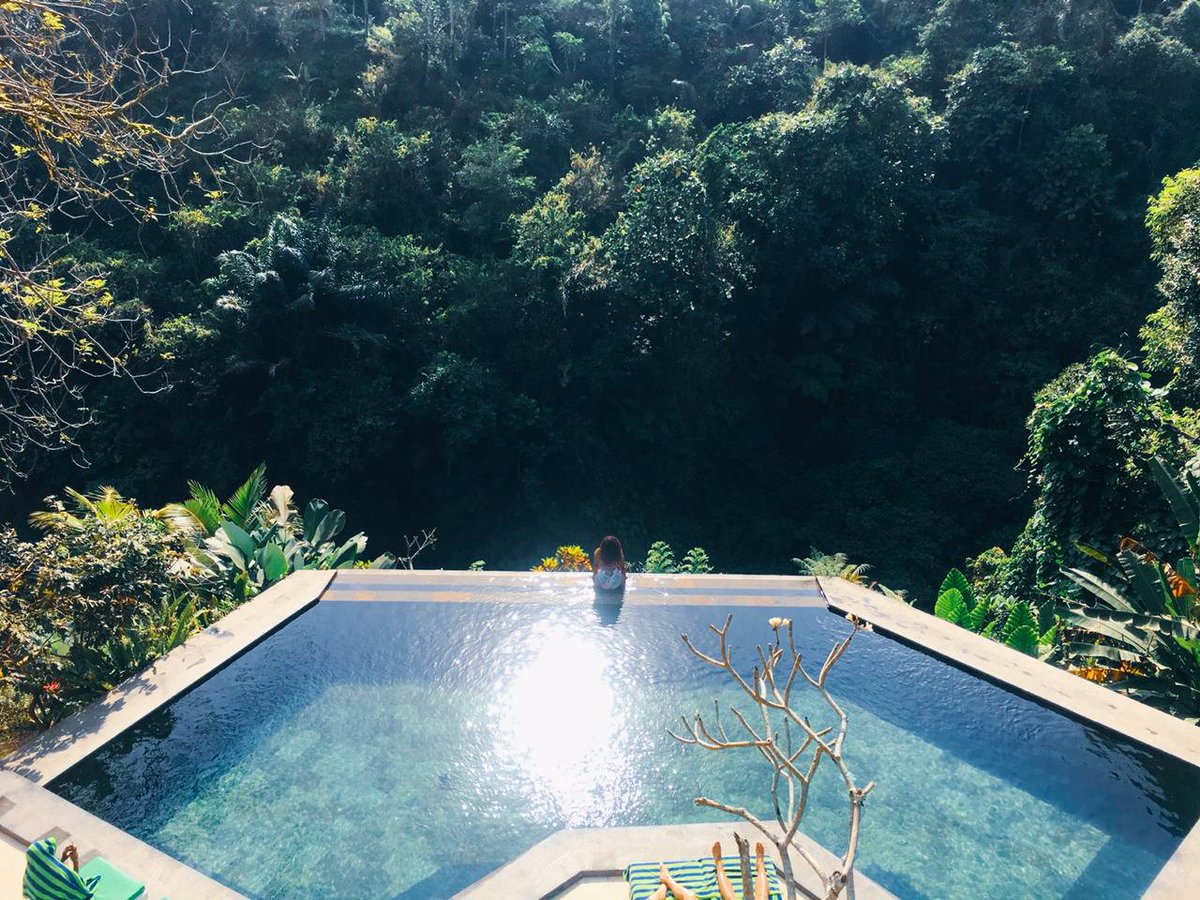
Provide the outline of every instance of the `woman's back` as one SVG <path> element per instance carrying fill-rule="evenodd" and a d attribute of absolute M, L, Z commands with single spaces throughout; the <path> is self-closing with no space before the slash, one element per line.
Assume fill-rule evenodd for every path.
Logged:
<path fill-rule="evenodd" d="M 622 546 L 615 536 L 610 535 L 605 537 L 593 555 L 593 582 L 596 589 L 606 591 L 622 591 L 625 585 L 626 567 Z"/>

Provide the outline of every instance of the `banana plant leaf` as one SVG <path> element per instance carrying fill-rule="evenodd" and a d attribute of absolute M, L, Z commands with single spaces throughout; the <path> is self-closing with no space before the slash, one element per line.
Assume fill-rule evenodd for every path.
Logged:
<path fill-rule="evenodd" d="M 1103 666 L 1115 666 L 1121 663 L 1146 664 L 1147 659 L 1144 653 L 1122 649 L 1111 645 L 1093 644 L 1081 642 L 1070 642 L 1065 645 L 1064 649 L 1067 656 L 1072 659 L 1085 659 Z"/>
<path fill-rule="evenodd" d="M 1150 470 L 1172 511 L 1189 546 L 1194 549 L 1197 547 L 1197 540 L 1200 535 L 1200 510 L 1197 506 L 1195 495 L 1191 495 L 1185 491 L 1157 457 L 1152 457 L 1149 463 Z"/>
<path fill-rule="evenodd" d="M 1117 626 L 1119 633 L 1104 632 L 1107 636 L 1121 638 L 1126 628 L 1132 631 L 1138 640 L 1148 640 L 1147 631 L 1152 631 L 1165 635 L 1173 635 L 1184 640 L 1194 640 L 1200 637 L 1200 625 L 1179 617 L 1139 614 L 1096 608 L 1076 608 L 1068 606 L 1060 608 L 1060 615 L 1080 627 L 1100 631 L 1096 626 L 1102 623 L 1112 626 Z"/>
<path fill-rule="evenodd" d="M 224 535 L 229 543 L 235 547 L 247 561 L 254 558 L 256 554 L 257 543 L 251 535 L 232 521 L 223 521 L 219 532 Z"/>
<path fill-rule="evenodd" d="M 376 569 L 393 569 L 397 567 L 397 559 L 393 553 L 385 552 L 370 562 L 369 567 Z"/>
<path fill-rule="evenodd" d="M 1116 588 L 1084 570 L 1073 568 L 1065 568 L 1064 572 L 1070 579 L 1113 609 L 1126 611 L 1132 613 L 1139 612 Z"/>
<path fill-rule="evenodd" d="M 272 583 L 277 582 L 288 574 L 289 570 L 288 561 L 280 547 L 276 543 L 265 545 L 259 557 L 259 562 L 267 582 Z"/>
<path fill-rule="evenodd" d="M 1163 578 L 1159 566 L 1155 563 L 1144 562 L 1137 554 L 1129 550 L 1118 552 L 1118 561 L 1127 578 L 1137 600 L 1144 610 L 1156 613 L 1168 612 L 1171 597 L 1169 586 Z"/>

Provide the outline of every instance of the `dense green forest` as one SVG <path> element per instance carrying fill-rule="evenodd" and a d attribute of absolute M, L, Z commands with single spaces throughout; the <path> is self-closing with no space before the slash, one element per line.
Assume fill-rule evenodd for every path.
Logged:
<path fill-rule="evenodd" d="M 109 290 L 141 311 L 131 367 L 145 376 L 99 379 L 86 388 L 96 421 L 78 437 L 90 468 L 75 469 L 77 453 L 42 454 L 2 507 L 15 524 L 64 486 L 113 485 L 151 507 L 184 495 L 188 478 L 231 492 L 260 461 L 279 481 L 343 507 L 381 550 L 424 527 L 439 534 L 423 565 L 527 567 L 557 546 L 618 532 L 637 556 L 656 538 L 707 549 L 721 571 L 783 571 L 813 544 L 873 562 L 886 582 L 927 597 L 948 568 L 992 545 L 1012 546 L 1038 502 L 1038 515 L 1020 541 L 1068 542 L 1093 507 L 1104 511 L 1083 536 L 1100 544 L 1143 521 L 1154 483 L 1138 476 L 1128 505 L 1047 506 L 1046 459 L 1064 459 L 1030 406 L 1045 410 L 1089 378 L 1113 387 L 1128 371 L 1149 405 L 1166 403 L 1118 354 L 1056 376 L 1104 347 L 1138 355 L 1144 318 L 1162 304 L 1163 217 L 1146 226 L 1147 199 L 1200 157 L 1200 3 L 1120 0 L 786 0 L 739 3 L 644 0 L 298 0 L 128 0 L 140 33 L 172 36 L 189 69 L 157 94 L 166 109 L 185 115 L 206 97 L 223 97 L 216 177 L 148 216 L 57 221 L 71 261 L 105 272 Z M 1168 309 L 1151 336 L 1165 384 L 1179 363 L 1184 317 Z M 1048 471 L 1090 490 L 1107 460 L 1094 456 Z M 1034 584 L 1036 558 L 1017 581 Z"/>

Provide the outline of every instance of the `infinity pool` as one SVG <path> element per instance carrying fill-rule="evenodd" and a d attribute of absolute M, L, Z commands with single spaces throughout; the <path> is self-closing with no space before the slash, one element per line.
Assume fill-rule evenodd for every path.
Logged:
<path fill-rule="evenodd" d="M 545 602 L 325 601 L 51 785 L 54 791 L 252 898 L 392 898 L 444 900 L 561 827 L 710 822 L 721 814 L 694 808 L 692 798 L 703 794 L 768 813 L 768 770 L 754 751 L 715 753 L 678 745 L 664 731 L 683 715 L 711 710 L 713 696 L 739 701 L 725 678 L 689 656 L 678 637 L 684 632 L 706 641 L 706 628 L 732 611 L 735 655 L 749 667 L 756 643 L 769 643 L 772 608 L 628 604 L 617 617 L 597 614 L 586 596 L 570 594 Z M 1074 721 L 881 636 L 861 633 L 829 681 L 852 718 L 846 754 L 858 779 L 878 782 L 867 803 L 860 869 L 900 897 L 1013 898 L 1017 897 L 1124 898 L 1139 897 L 1200 814 L 1200 771 Z M 845 848 L 845 790 L 830 767 L 816 789 L 803 829 L 835 852 Z M 805 652 L 821 659 L 849 624 L 821 608 L 791 611 Z M 816 722 L 825 715 L 817 697 L 807 695 Z"/>

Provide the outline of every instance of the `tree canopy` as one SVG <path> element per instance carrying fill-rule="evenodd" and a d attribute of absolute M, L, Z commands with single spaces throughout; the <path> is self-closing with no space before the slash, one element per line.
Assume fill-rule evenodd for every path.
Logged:
<path fill-rule="evenodd" d="M 952 561 L 989 544 L 1011 545 L 1038 494 L 1015 468 L 1027 450 L 1023 424 L 1036 391 L 1039 423 L 1099 397 L 1120 397 L 1133 421 L 1158 414 L 1153 391 L 1141 397 L 1119 354 L 1136 351 L 1136 325 L 1156 308 L 1156 252 L 1172 299 L 1149 325 L 1152 361 L 1165 371 L 1190 354 L 1189 221 L 1171 212 L 1194 187 L 1184 171 L 1200 157 L 1200 3 L 1180 2 L 999 3 L 970 0 L 757 0 L 739 5 L 656 0 L 291 0 L 127 0 L 122 9 L 142 35 L 187 35 L 188 78 L 155 82 L 153 127 L 184 134 L 206 96 L 233 95 L 221 112 L 225 145 L 249 147 L 244 165 L 222 167 L 221 182 L 102 227 L 54 215 L 78 271 L 95 272 L 112 304 L 136 304 L 139 326 L 129 352 L 159 371 L 172 390 L 149 396 L 125 379 L 89 387 L 96 424 L 79 438 L 94 463 L 87 477 L 150 501 L 175 495 L 187 477 L 226 484 L 264 458 L 284 478 L 349 509 L 384 546 L 421 527 L 439 528 L 438 564 L 516 565 L 589 533 L 620 532 L 635 553 L 656 537 L 708 548 L 731 569 L 782 570 L 802 547 L 831 545 L 874 563 L 890 583 L 928 590 Z M 19 506 L 79 477 L 49 456 L 13 500 Z M 1066 433 L 1038 443 L 1033 466 L 1070 465 Z M 5 23 L 31 22 L 35 3 L 0 4 Z M 6 150 L 6 173 L 41 158 Z M 1146 198 L 1177 176 L 1155 206 L 1145 227 Z M 1183 397 L 1191 369 L 1170 376 Z M 1112 455 L 1144 451 L 1133 436 Z M 1073 515 L 1046 501 L 1039 516 Z M 1080 364 L 1100 346 L 1115 353 Z"/>

